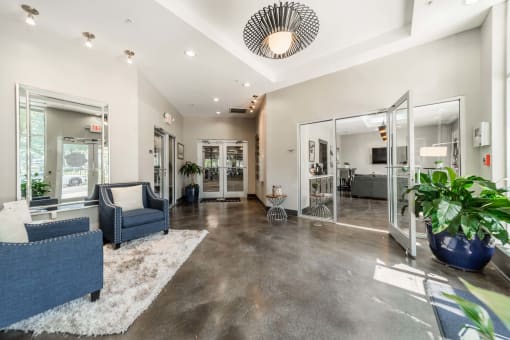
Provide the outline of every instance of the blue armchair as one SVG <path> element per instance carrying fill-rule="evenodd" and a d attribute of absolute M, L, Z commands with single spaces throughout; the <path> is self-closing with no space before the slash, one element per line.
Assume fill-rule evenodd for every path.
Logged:
<path fill-rule="evenodd" d="M 78 218 L 68 220 L 37 224 L 26 224 L 29 239 L 29 243 L 0 243 L 0 329 L 19 321 L 90 293 L 92 301 L 98 300 L 103 284 L 103 247 L 101 230 L 89 231 L 89 218 Z"/>
<path fill-rule="evenodd" d="M 148 182 L 132 182 L 134 183 L 110 184 L 102 184 L 98 185 L 99 202 L 99 215 L 100 227 L 103 232 L 104 238 L 114 244 L 115 249 L 119 248 L 122 242 L 128 241 L 161 231 L 168 235 L 169 226 L 169 203 L 167 199 L 161 199 L 157 197 L 152 190 Z M 111 188 L 136 186 L 137 185 L 142 185 L 142 193 L 143 209 L 139 209 L 123 212 L 121 207 L 115 206 L 112 195 Z"/>

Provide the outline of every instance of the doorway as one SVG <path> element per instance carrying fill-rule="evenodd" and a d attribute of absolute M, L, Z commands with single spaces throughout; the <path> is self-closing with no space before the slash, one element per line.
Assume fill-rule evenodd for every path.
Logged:
<path fill-rule="evenodd" d="M 100 167 L 99 141 L 95 139 L 64 137 L 57 141 L 58 154 L 61 155 L 57 161 L 57 176 L 56 180 L 57 192 L 57 196 L 60 202 L 67 202 L 79 199 L 84 199 L 90 196 L 94 189 L 96 183 L 99 183 Z"/>
<path fill-rule="evenodd" d="M 155 128 L 154 133 L 153 163 L 154 173 L 154 193 L 159 197 L 168 199 L 171 207 L 175 204 L 175 179 L 176 175 L 175 158 L 176 153 L 175 150 L 176 146 L 175 137 L 171 135 L 164 130 L 159 128 Z"/>
<path fill-rule="evenodd" d="M 197 153 L 198 164 L 203 168 L 203 174 L 199 177 L 200 189 L 200 196 L 204 198 L 218 198 L 247 197 L 248 175 L 248 143 L 244 141 L 220 140 L 204 140 L 198 142 Z"/>

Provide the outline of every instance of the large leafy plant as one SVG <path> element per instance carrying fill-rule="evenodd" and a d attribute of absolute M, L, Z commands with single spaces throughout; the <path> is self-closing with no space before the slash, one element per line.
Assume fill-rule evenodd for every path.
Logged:
<path fill-rule="evenodd" d="M 508 233 L 502 223 L 510 223 L 510 201 L 505 194 L 506 190 L 497 188 L 495 183 L 478 176 L 458 177 L 454 170 L 446 167 L 445 171 L 441 170 L 436 171 L 431 174 L 420 173 L 420 183 L 408 189 L 404 195 L 414 192 L 415 196 L 415 212 L 417 217 L 421 212 L 424 218 L 430 221 L 433 233 L 436 234 L 446 230 L 451 234 L 463 233 L 469 239 L 474 239 L 477 235 L 481 240 L 490 235 L 499 240 L 504 244 L 508 243 Z"/>
<path fill-rule="evenodd" d="M 453 294 L 442 293 L 444 296 L 457 303 L 467 318 L 471 320 L 482 339 L 494 340 L 495 338 L 494 326 L 489 314 L 483 307 L 477 304 Z M 508 307 L 510 304 L 510 298 L 506 296 L 477 287 L 460 278 L 461 282 L 467 287 L 469 291 L 493 311 L 501 320 L 506 327 L 510 330 L 510 308 Z"/>
<path fill-rule="evenodd" d="M 188 161 L 180 168 L 179 172 L 180 174 L 185 176 L 191 178 L 191 186 L 195 187 L 196 186 L 195 181 L 195 176 L 202 173 L 202 169 L 201 168 L 198 164 Z"/>

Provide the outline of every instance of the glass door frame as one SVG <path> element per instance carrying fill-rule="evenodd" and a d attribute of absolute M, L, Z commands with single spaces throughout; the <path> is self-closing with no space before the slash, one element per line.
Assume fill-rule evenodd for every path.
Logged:
<path fill-rule="evenodd" d="M 398 207 L 399 194 L 398 193 L 398 183 L 394 179 L 393 172 L 397 168 L 403 168 L 405 167 L 396 165 L 398 154 L 396 138 L 397 134 L 396 117 L 399 108 L 405 103 L 407 103 L 407 159 L 408 179 L 407 186 L 412 187 L 415 183 L 415 174 L 416 170 L 415 165 L 414 130 L 414 121 L 413 106 L 411 92 L 407 90 L 387 111 L 387 125 L 388 135 L 387 152 L 388 156 L 387 161 L 388 209 L 389 225 L 389 233 L 406 251 L 409 256 L 416 257 L 416 245 L 417 241 L 416 224 L 416 217 L 414 213 L 414 194 L 410 193 L 407 197 L 408 201 L 408 205 L 407 209 L 409 213 L 410 223 L 407 234 L 398 226 L 398 214 L 400 214 Z"/>
<path fill-rule="evenodd" d="M 248 177 L 248 166 L 247 168 L 248 160 L 248 143 L 245 141 L 224 141 L 224 146 L 220 152 L 223 152 L 223 156 L 224 164 L 223 170 L 224 174 L 223 179 L 223 197 L 227 198 L 230 197 L 247 197 Z M 243 150 L 243 166 L 239 168 L 243 169 L 243 191 L 228 191 L 228 176 L 227 172 L 229 169 L 227 166 L 228 154 L 227 150 L 229 146 L 238 146 L 242 144 Z"/>
<path fill-rule="evenodd" d="M 219 149 L 218 163 L 219 185 L 219 191 L 211 192 L 204 192 L 204 173 L 198 176 L 197 181 L 200 185 L 200 197 L 205 198 L 215 198 L 242 197 L 247 197 L 249 181 L 249 163 L 248 142 L 244 140 L 199 140 L 197 143 L 197 163 L 204 171 L 204 164 L 203 153 L 202 151 L 204 146 L 217 146 Z M 243 170 L 243 191 L 235 192 L 227 190 L 228 181 L 227 170 L 227 146 L 237 146 L 241 144 L 243 145 L 243 159 L 244 163 Z"/>
<path fill-rule="evenodd" d="M 336 135 L 336 118 L 320 120 L 303 122 L 297 124 L 297 140 L 298 150 L 297 165 L 298 171 L 297 182 L 298 180 L 297 187 L 298 208 L 297 215 L 298 217 L 313 220 L 338 224 L 337 222 L 337 197 L 336 190 L 337 186 L 336 169 L 331 175 L 333 178 L 333 212 L 332 220 L 328 218 L 322 218 L 314 216 L 306 215 L 302 213 L 303 208 L 301 201 L 302 193 L 303 189 L 301 183 L 301 179 L 304 174 L 302 172 L 302 163 L 307 162 L 308 164 L 308 159 L 303 159 L 302 154 L 301 127 L 307 125 L 322 123 L 331 122 L 334 136 L 332 145 L 334 152 L 333 158 L 335 163 L 335 170 L 336 168 L 336 150 L 337 146 Z"/>
<path fill-rule="evenodd" d="M 220 198 L 224 197 L 224 164 L 222 148 L 222 141 L 215 141 L 203 140 L 197 142 L 197 163 L 201 168 L 203 172 L 205 171 L 203 153 L 203 146 L 214 146 L 218 147 L 218 177 L 219 187 L 218 191 L 210 192 L 204 192 L 204 174 L 198 175 L 197 181 L 200 185 L 200 197 L 205 198 Z"/>
<path fill-rule="evenodd" d="M 168 199 L 170 207 L 174 206 L 176 203 L 176 159 L 177 161 L 176 154 L 177 150 L 176 141 L 176 137 L 172 134 L 169 133 L 164 129 L 154 126 L 154 137 L 162 138 L 161 148 L 161 161 L 164 167 L 160 167 L 160 174 L 161 180 L 159 196 L 163 198 Z M 170 158 L 169 160 L 170 142 L 171 137 L 174 141 L 172 148 L 172 164 L 173 166 L 171 170 L 166 168 L 169 164 Z M 171 178 L 173 183 L 172 190 L 170 194 L 169 185 Z M 155 186 L 154 189 L 155 192 Z"/>

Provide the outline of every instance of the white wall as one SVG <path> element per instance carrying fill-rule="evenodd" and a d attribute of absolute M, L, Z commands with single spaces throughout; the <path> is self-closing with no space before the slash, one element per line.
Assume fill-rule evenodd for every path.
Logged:
<path fill-rule="evenodd" d="M 0 35 L 0 43 L 4 52 L 0 57 L 0 116 L 4 129 L 0 135 L 0 157 L 4 165 L 0 169 L 0 202 L 10 201 L 16 199 L 16 173 L 15 84 L 20 83 L 69 95 L 92 99 L 110 104 L 111 160 L 111 181 L 129 181 L 138 179 L 138 114 L 137 73 L 135 68 L 121 61 L 104 58 L 99 52 L 86 50 L 74 41 L 56 39 L 54 34 L 49 34 L 41 30 L 30 30 L 29 26 L 19 31 Z"/>
<path fill-rule="evenodd" d="M 140 180 L 150 182 L 153 187 L 154 181 L 153 155 L 151 152 L 154 148 L 154 128 L 160 128 L 176 138 L 176 143 L 183 143 L 183 117 L 171 103 L 145 78 L 143 74 L 139 73 L 138 82 L 138 94 L 139 114 L 138 118 L 139 134 L 139 141 L 138 145 L 139 151 L 139 176 Z M 176 157 L 176 163 L 175 167 L 176 173 L 176 191 L 175 192 L 177 200 L 182 196 L 182 190 L 183 182 L 182 177 L 178 175 L 178 171 L 184 162 Z M 170 113 L 176 120 L 170 125 L 164 121 L 163 115 L 164 111 Z"/>
<path fill-rule="evenodd" d="M 462 134 L 470 140 L 471 132 L 481 110 L 480 87 L 480 29 L 475 29 L 345 70 L 268 94 L 266 107 L 267 149 L 267 173 L 266 190 L 273 184 L 281 184 L 289 196 L 284 206 L 289 209 L 298 209 L 298 174 L 297 153 L 288 152 L 289 149 L 297 149 L 296 125 L 301 122 L 346 116 L 373 111 L 390 106 L 406 91 L 412 89 L 415 105 L 427 104 L 442 99 L 464 95 L 466 106 L 466 128 Z M 480 170 L 478 156 L 473 154 L 472 149 L 467 148 L 465 163 L 467 173 L 476 173 Z"/>
<path fill-rule="evenodd" d="M 184 117 L 184 139 L 185 161 L 197 162 L 197 142 L 202 139 L 216 139 L 239 140 L 248 140 L 248 193 L 253 195 L 256 191 L 255 186 L 255 152 L 254 148 L 255 142 L 255 136 L 257 132 L 256 120 L 247 118 L 226 118 L 220 117 L 216 118 L 192 117 Z"/>
<path fill-rule="evenodd" d="M 482 166 L 481 175 L 492 179 L 498 181 L 506 177 L 506 116 L 505 112 L 506 82 L 506 1 L 492 8 L 489 13 L 481 28 L 481 39 L 482 43 L 481 54 L 481 77 L 482 109 L 479 121 L 486 121 L 491 123 L 491 146 L 487 147 L 483 147 L 478 150 L 478 156 L 481 160 L 485 154 L 491 154 L 492 166 L 488 167 Z"/>

